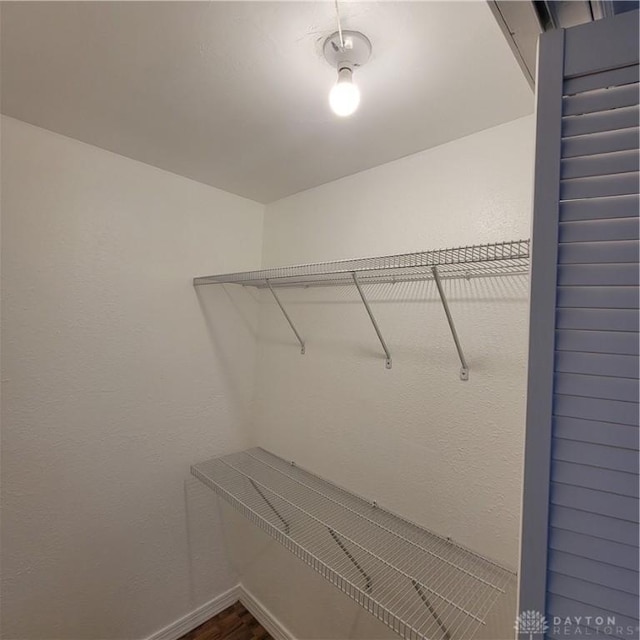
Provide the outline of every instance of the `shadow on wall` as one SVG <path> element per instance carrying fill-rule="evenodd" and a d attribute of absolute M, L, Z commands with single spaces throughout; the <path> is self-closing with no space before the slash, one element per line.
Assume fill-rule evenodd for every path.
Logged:
<path fill-rule="evenodd" d="M 444 287 L 449 302 L 490 302 L 503 303 L 528 301 L 529 276 L 525 274 L 511 275 L 502 276 L 459 278 L 443 278 Z M 441 304 L 434 280 L 416 280 L 391 283 L 361 284 L 369 302 L 377 304 L 401 304 L 432 303 Z M 305 287 L 284 287 L 278 290 L 278 295 L 291 304 L 327 305 L 344 304 L 362 304 L 353 284 L 344 285 Z M 231 291 L 236 290 L 255 291 L 254 298 L 270 304 L 275 302 L 268 291 L 247 288 L 233 285 L 218 285 Z"/>
<path fill-rule="evenodd" d="M 393 369 L 386 369 L 384 353 L 355 287 L 282 289 L 280 297 L 306 342 L 306 354 L 301 357 L 293 333 L 267 291 L 260 312 L 258 371 L 254 417 L 255 443 L 376 501 L 396 512 L 511 568 L 517 567 L 521 469 L 526 379 L 528 304 L 528 280 L 525 275 L 496 278 L 445 280 L 443 285 L 469 369 L 469 381 L 460 381 L 460 361 L 433 281 L 365 286 L 371 307 L 393 358 Z M 381 298 L 395 303 L 378 303 Z"/>
<path fill-rule="evenodd" d="M 219 500 L 219 504 L 228 554 L 241 582 L 250 586 L 253 596 L 263 604 L 268 602 L 268 611 L 291 632 L 292 637 L 308 640 L 396 640 L 399 636 L 363 608 L 240 514 L 223 500 Z M 483 626 L 476 636 L 478 640 L 511 640 L 516 610 L 515 584 L 511 591 L 492 609 Z"/>
<path fill-rule="evenodd" d="M 353 286 L 344 285 L 335 287 L 281 288 L 278 294 L 299 331 L 310 347 L 310 354 L 332 354 L 336 349 L 363 358 L 379 360 L 380 350 L 362 302 Z M 382 332 L 394 355 L 402 356 L 416 363 L 425 359 L 439 359 L 442 349 L 454 346 L 446 324 L 441 302 L 434 280 L 405 282 L 366 284 L 363 288 Z M 528 275 L 510 275 L 494 277 L 443 280 L 444 290 L 467 357 L 473 359 L 477 371 L 486 358 L 481 342 L 488 337 L 485 329 L 480 338 L 476 327 L 499 326 L 509 315 L 506 308 L 523 307 L 528 303 Z M 290 347 L 295 344 L 295 339 L 269 291 L 252 290 L 251 296 L 262 301 L 259 342 L 272 346 Z M 241 289 L 232 285 L 222 285 L 230 292 Z M 491 357 L 506 357 L 493 349 Z"/>
<path fill-rule="evenodd" d="M 234 402 L 234 406 L 249 407 L 252 401 L 253 384 L 247 384 L 247 380 L 252 380 L 255 360 L 255 349 L 258 332 L 258 312 L 259 308 L 257 296 L 245 288 L 239 287 L 208 286 L 195 288 L 195 292 L 210 341 L 223 373 L 221 378 Z M 245 425 L 248 418 L 244 416 Z"/>
<path fill-rule="evenodd" d="M 188 477 L 184 481 L 185 519 L 187 538 L 187 549 L 190 603 L 192 610 L 209 600 L 212 594 L 220 593 L 219 578 L 216 574 L 216 568 L 232 578 L 226 588 L 232 588 L 237 584 L 238 578 L 229 565 L 227 551 L 222 542 L 224 533 L 215 493 L 196 478 Z"/>
<path fill-rule="evenodd" d="M 307 640 L 397 640 L 397 635 L 262 531 L 226 503 L 219 500 L 229 557 L 243 584 L 249 585 L 253 596 L 267 607 L 271 614 L 290 631 L 292 637 Z"/>

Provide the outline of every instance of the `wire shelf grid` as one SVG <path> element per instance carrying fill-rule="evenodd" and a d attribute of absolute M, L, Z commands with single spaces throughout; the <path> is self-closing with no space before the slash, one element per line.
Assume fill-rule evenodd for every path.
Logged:
<path fill-rule="evenodd" d="M 192 473 L 253 522 L 406 640 L 458 640 L 470 638 L 484 625 L 489 612 L 515 583 L 515 574 L 476 553 L 420 527 L 262 449 L 256 448 L 215 459 L 193 466 Z"/>
<path fill-rule="evenodd" d="M 527 274 L 529 265 L 529 239 L 494 243 L 386 256 L 354 259 L 281 267 L 263 270 L 206 276 L 194 278 L 194 286 L 213 284 L 237 284 L 260 288 L 271 287 L 298 287 L 352 285 L 354 273 L 363 284 L 433 279 L 432 267 L 437 267 L 441 278 L 467 278 Z"/>

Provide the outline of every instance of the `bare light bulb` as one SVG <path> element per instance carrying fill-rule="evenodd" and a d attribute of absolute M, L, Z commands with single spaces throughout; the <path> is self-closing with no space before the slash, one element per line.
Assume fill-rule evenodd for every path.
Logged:
<path fill-rule="evenodd" d="M 329 96 L 330 107 L 336 115 L 343 117 L 349 116 L 354 113 L 358 107 L 360 102 L 360 92 L 357 86 L 352 82 L 352 71 L 348 68 L 343 68 L 339 70 L 337 82 L 331 90 Z"/>

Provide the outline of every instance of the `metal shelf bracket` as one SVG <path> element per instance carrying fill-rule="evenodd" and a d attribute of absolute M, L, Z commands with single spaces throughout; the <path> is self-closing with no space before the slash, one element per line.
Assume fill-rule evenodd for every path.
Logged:
<path fill-rule="evenodd" d="M 266 283 L 274 298 L 279 307 L 300 344 L 301 350 L 301 354 L 304 355 L 305 353 L 305 344 L 302 338 L 296 328 L 293 322 L 288 314 L 279 298 L 275 291 L 272 287 L 270 282 L 267 278 Z"/>
<path fill-rule="evenodd" d="M 356 272 L 352 272 L 352 278 L 371 321 L 386 356 L 385 366 L 388 370 L 392 368 L 392 358 L 390 352 L 382 335 L 376 320 L 365 296 L 358 279 Z"/>
<path fill-rule="evenodd" d="M 460 380 L 467 381 L 469 378 L 469 369 L 461 346 L 455 326 L 448 304 L 442 285 L 439 273 L 437 267 L 433 266 L 431 270 L 434 278 L 446 317 L 455 345 L 461 363 L 460 376 Z"/>

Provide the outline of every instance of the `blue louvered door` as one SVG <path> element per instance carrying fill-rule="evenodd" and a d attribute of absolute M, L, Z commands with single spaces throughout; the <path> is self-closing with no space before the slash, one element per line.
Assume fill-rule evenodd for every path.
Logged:
<path fill-rule="evenodd" d="M 638 638 L 638 258 L 639 164 L 638 141 L 638 12 L 542 36 L 538 85 L 537 146 L 532 261 L 530 360 L 524 489 L 520 609 L 545 612 L 548 638 L 587 637 Z"/>

